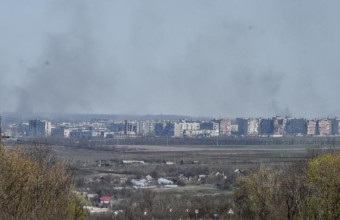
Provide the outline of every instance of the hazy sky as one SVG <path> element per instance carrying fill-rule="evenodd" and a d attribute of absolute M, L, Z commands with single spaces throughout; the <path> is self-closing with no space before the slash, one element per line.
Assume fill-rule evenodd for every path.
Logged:
<path fill-rule="evenodd" d="M 221 117 L 290 115 L 307 117 L 340 116 L 339 88 L 340 80 L 340 1 L 336 0 L 192 0 L 120 0 L 0 0 L 0 111 L 86 113 L 137 114 L 173 114 Z"/>

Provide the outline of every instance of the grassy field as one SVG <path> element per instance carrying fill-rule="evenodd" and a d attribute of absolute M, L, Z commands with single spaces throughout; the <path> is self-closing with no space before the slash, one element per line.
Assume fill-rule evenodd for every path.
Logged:
<path fill-rule="evenodd" d="M 107 148 L 103 150 L 74 147 L 52 146 L 52 148 L 60 158 L 67 160 L 87 162 L 92 162 L 98 160 L 144 160 L 153 163 L 162 162 L 163 160 L 170 161 L 193 160 L 204 161 L 204 163 L 220 163 L 249 161 L 258 162 L 262 162 L 275 161 L 280 162 L 284 161 L 289 162 L 306 158 L 309 152 L 316 148 L 308 146 L 294 145 L 283 146 L 273 145 L 256 146 L 252 145 L 248 146 L 243 145 L 239 146 L 186 146 L 154 146 L 140 145 L 138 146 L 112 146 L 112 148 Z"/>

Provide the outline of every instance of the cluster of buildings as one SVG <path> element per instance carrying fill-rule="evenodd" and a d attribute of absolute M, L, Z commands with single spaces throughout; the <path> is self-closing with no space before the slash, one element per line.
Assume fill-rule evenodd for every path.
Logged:
<path fill-rule="evenodd" d="M 228 119 L 210 120 L 206 121 L 200 120 L 187 120 L 169 121 L 145 120 L 141 121 L 137 120 L 130 121 L 94 120 L 90 122 L 73 123 L 69 122 L 54 123 L 43 120 L 32 120 L 19 124 L 14 124 L 7 126 L 6 134 L 10 136 L 17 136 L 42 137 L 50 136 L 68 138 L 105 138 L 143 136 L 166 137 L 192 137 L 197 138 L 225 136 L 269 136 L 273 137 L 288 136 L 327 136 L 340 134 L 339 123 L 340 121 L 336 118 L 309 119 L 301 118 L 275 117 L 270 118 L 237 118 L 233 120 Z"/>
<path fill-rule="evenodd" d="M 325 136 L 338 135 L 340 134 L 339 125 L 339 120 L 336 118 L 310 119 L 300 118 L 290 118 L 274 117 L 272 118 L 240 118 L 236 119 L 236 123 L 238 127 L 237 135 L 246 136 L 278 136 L 276 137 L 285 136 Z"/>

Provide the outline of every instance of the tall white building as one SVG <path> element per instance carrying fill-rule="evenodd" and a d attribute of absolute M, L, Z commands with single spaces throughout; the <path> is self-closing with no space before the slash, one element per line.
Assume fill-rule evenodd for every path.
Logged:
<path fill-rule="evenodd" d="M 183 137 L 185 131 L 191 131 L 200 130 L 200 123 L 196 122 L 192 122 L 180 121 L 182 122 L 178 122 L 174 123 L 174 137 Z"/>
<path fill-rule="evenodd" d="M 255 136 L 259 135 L 259 120 L 257 119 L 249 119 L 248 122 L 248 126 L 247 130 L 248 128 L 247 134 L 251 136 Z"/>
<path fill-rule="evenodd" d="M 147 136 L 151 135 L 151 136 L 155 135 L 155 122 L 151 121 L 139 121 L 137 124 L 137 133 L 138 135 Z"/>

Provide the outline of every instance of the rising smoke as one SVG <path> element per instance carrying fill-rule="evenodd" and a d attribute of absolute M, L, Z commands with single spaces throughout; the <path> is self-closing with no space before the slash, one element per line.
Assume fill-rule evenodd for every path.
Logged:
<path fill-rule="evenodd" d="M 340 114 L 340 107 L 336 102 L 339 65 L 337 61 L 340 35 L 336 17 L 338 13 L 333 10 L 336 1 L 321 5 L 316 1 L 288 1 L 277 3 L 267 0 L 260 4 L 249 1 L 245 3 L 229 1 L 175 1 L 163 2 L 154 0 L 140 1 L 92 1 L 88 0 L 56 1 L 46 4 L 41 0 L 36 3 L 46 14 L 47 31 L 43 35 L 39 46 L 43 45 L 35 62 L 24 70 L 20 85 L 6 90 L 17 103 L 17 107 L 6 110 L 37 112 L 66 112 L 130 114 L 173 114 L 202 115 L 220 117 L 288 115 L 311 117 Z"/>
<path fill-rule="evenodd" d="M 17 110 L 21 112 L 70 112 L 74 111 L 83 112 L 92 112 L 92 100 L 105 98 L 100 89 L 103 85 L 107 87 L 106 76 L 98 66 L 97 58 L 95 54 L 95 43 L 93 39 L 91 27 L 91 22 L 88 17 L 89 12 L 86 5 L 72 4 L 71 2 L 71 7 L 72 19 L 65 33 L 49 34 L 45 37 L 44 48 L 36 66 L 27 70 L 25 83 L 18 91 L 17 95 L 19 98 Z M 113 81 L 113 76 L 109 79 Z M 114 88 L 113 84 L 110 85 Z"/>

